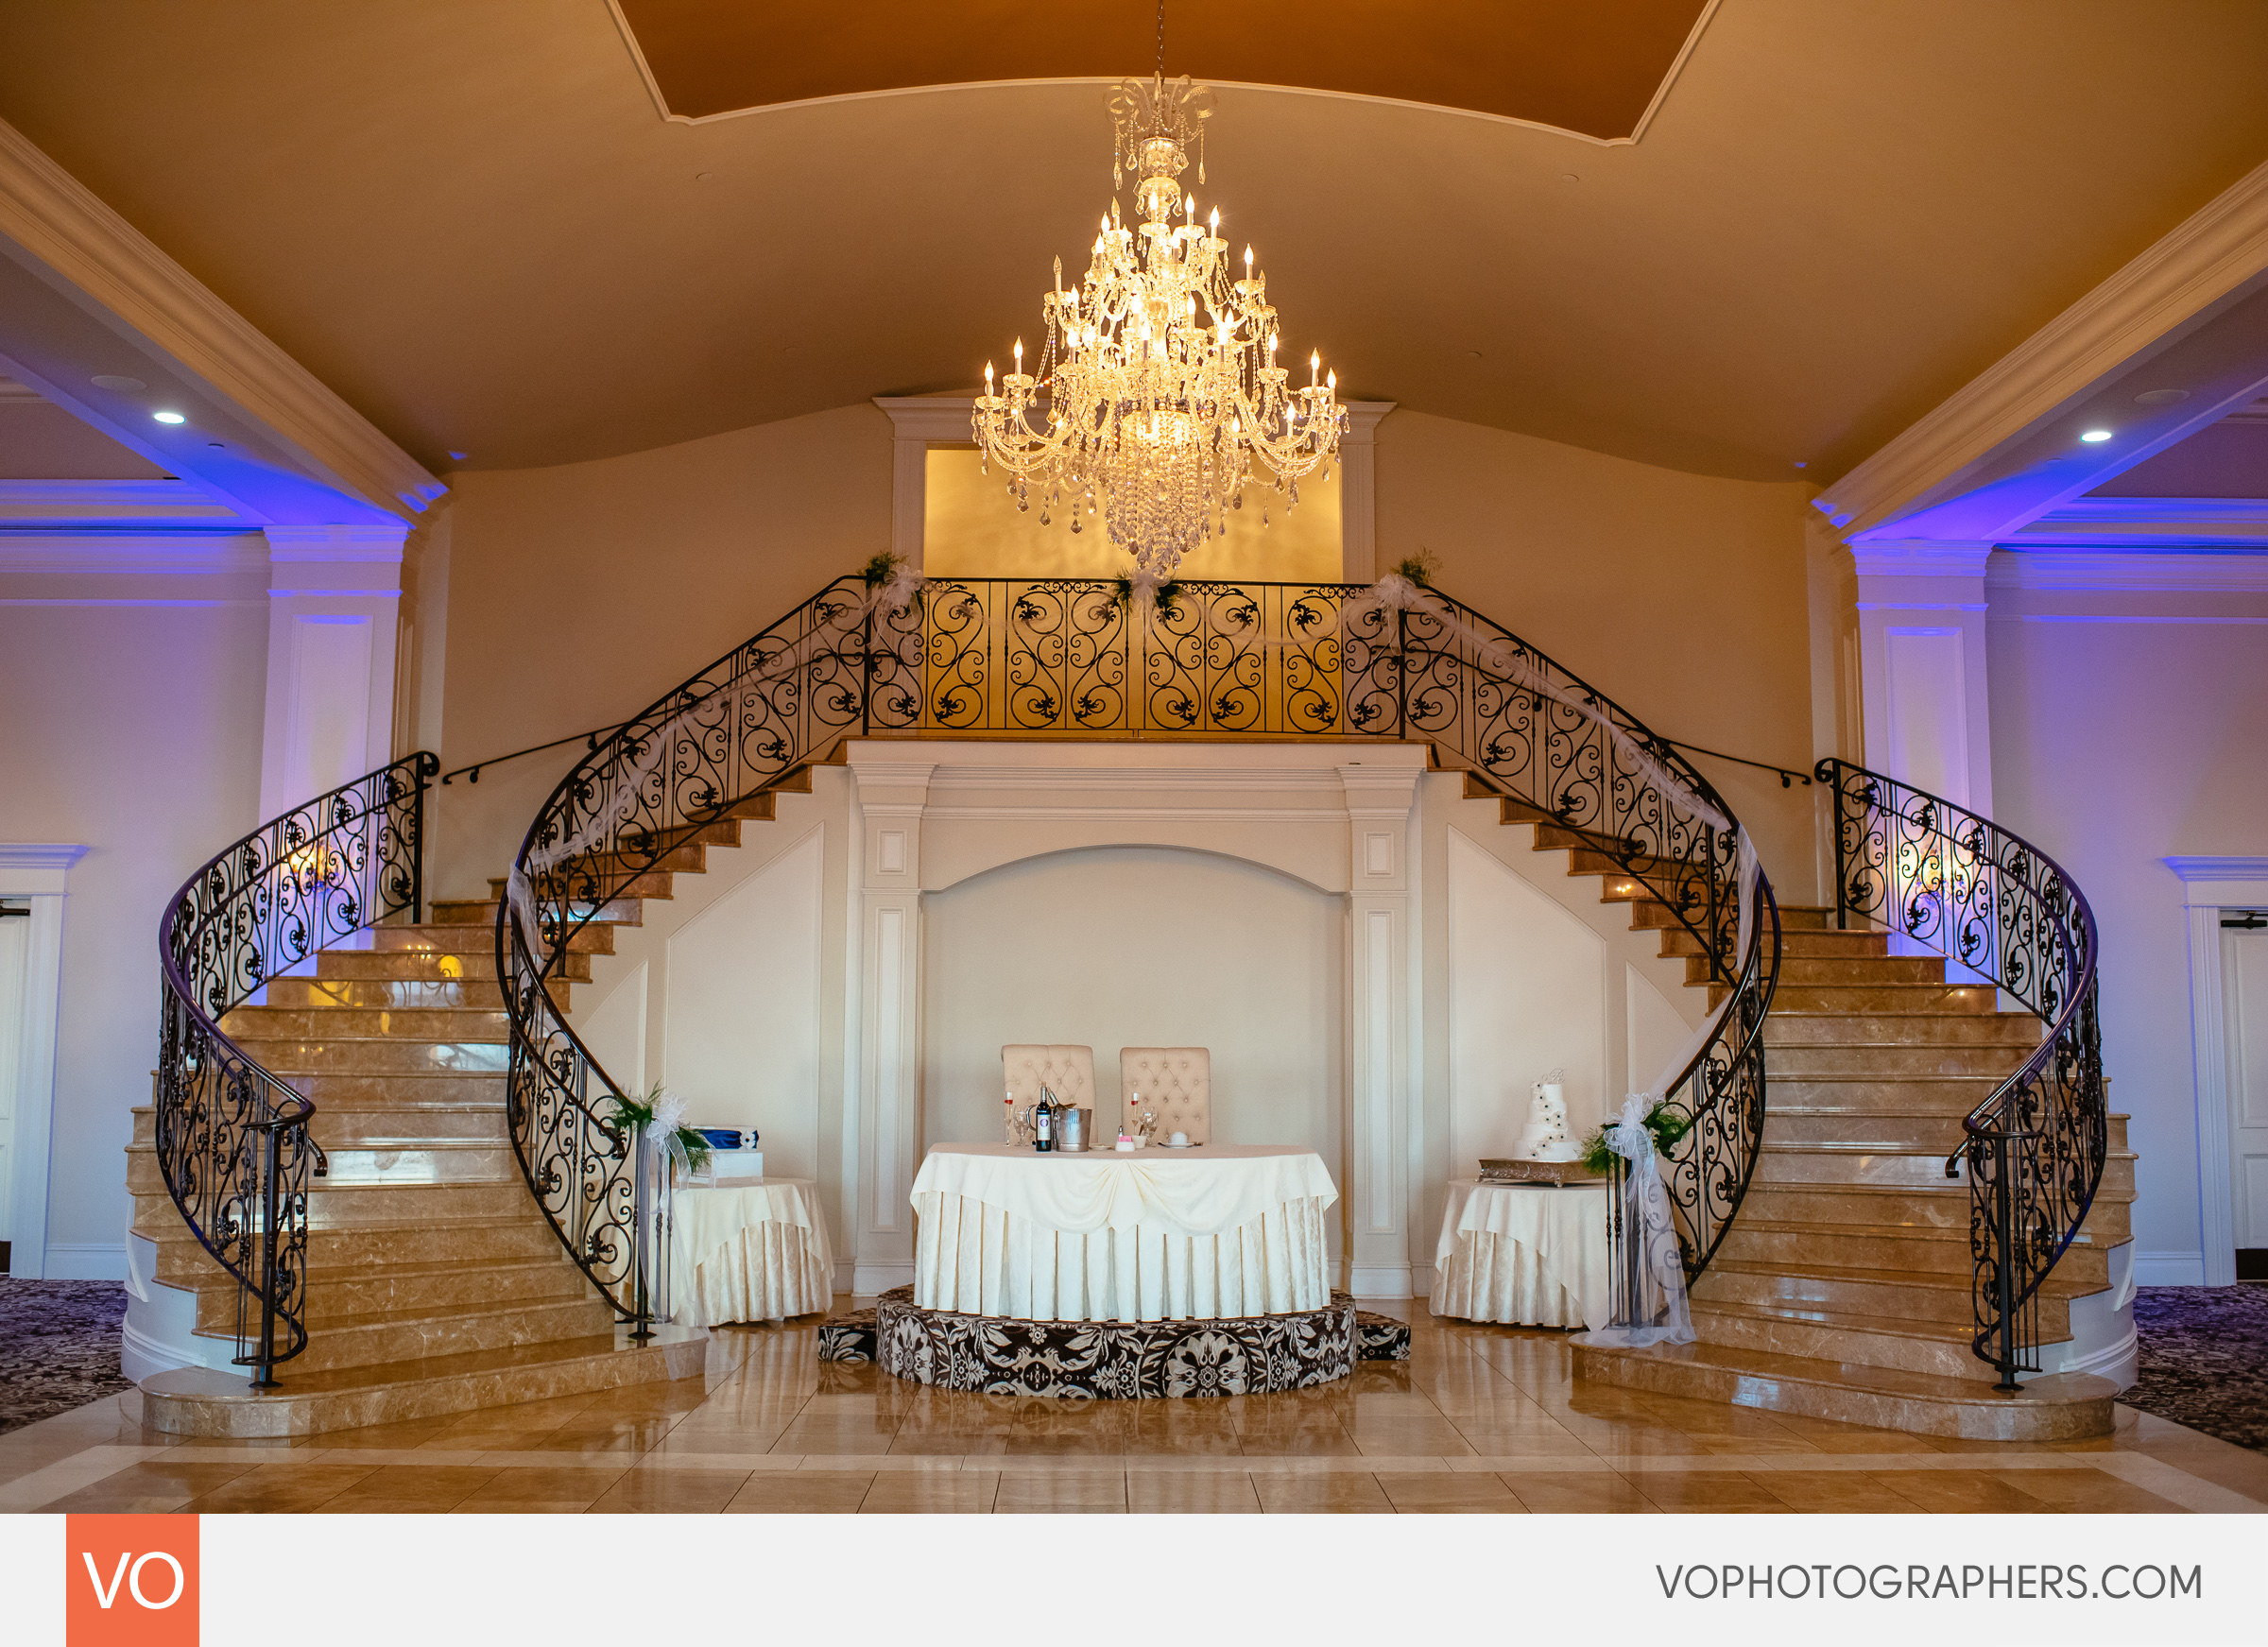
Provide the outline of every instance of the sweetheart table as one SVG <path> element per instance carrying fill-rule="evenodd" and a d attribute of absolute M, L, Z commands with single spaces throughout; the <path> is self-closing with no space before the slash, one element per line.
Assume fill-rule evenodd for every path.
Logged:
<path fill-rule="evenodd" d="M 910 1192 L 917 1218 L 914 1303 L 922 1309 L 1039 1321 L 1154 1322 L 1258 1316 L 1324 1309 L 1331 1304 L 1323 1214 L 1338 1194 L 1321 1158 L 1303 1146 L 1211 1145 L 1181 1151 L 1042 1153 L 1003 1143 L 943 1143 L 929 1150 Z"/>
<path fill-rule="evenodd" d="M 833 1263 L 815 1184 L 809 1180 L 773 1177 L 715 1186 L 679 1186 L 672 1193 L 669 1270 L 678 1323 L 696 1326 L 783 1319 L 831 1308 Z"/>

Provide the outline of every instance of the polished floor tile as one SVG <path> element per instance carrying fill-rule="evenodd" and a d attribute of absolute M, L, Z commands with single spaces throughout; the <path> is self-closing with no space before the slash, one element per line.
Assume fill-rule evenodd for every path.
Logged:
<path fill-rule="evenodd" d="M 380 1513 L 2092 1513 L 2268 1510 L 2268 1458 L 2122 1407 L 2113 1435 L 2049 1447 L 1921 1437 L 1738 1407 L 1574 1384 L 1566 1333 L 1438 1321 L 1404 1303 L 1414 1332 L 1410 1362 L 1364 1364 L 1340 1383 L 1269 1396 L 1142 1402 L 1070 1401 L 941 1391 L 902 1383 L 869 1364 L 819 1364 L 809 1328 L 720 1330 L 698 1377 L 309 1437 L 255 1442 L 185 1441 L 141 1429 L 116 1401 L 101 1402 L 0 1436 L 0 1508 L 22 1510 Z"/>

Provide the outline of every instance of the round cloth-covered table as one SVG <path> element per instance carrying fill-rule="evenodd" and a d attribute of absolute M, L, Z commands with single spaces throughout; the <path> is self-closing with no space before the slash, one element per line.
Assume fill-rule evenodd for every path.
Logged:
<path fill-rule="evenodd" d="M 670 1285 L 676 1323 L 695 1326 L 782 1319 L 831 1308 L 833 1261 L 814 1183 L 804 1179 L 766 1178 L 742 1184 L 676 1188 L 671 1211 Z"/>
<path fill-rule="evenodd" d="M 1151 1321 L 1257 1316 L 1323 1309 L 1330 1301 L 1323 1213 L 1338 1194 L 1319 1156 L 1297 1146 L 1209 1145 L 1185 1151 L 1042 1153 L 1004 1144 L 947 1143 L 931 1148 L 910 1195 L 918 1219 L 914 1301 L 925 1309 L 1041 1321 Z"/>
<path fill-rule="evenodd" d="M 1603 1327 L 1610 1315 L 1606 1187 L 1602 1184 L 1567 1185 L 1493 1184 L 1468 1179 L 1451 1181 L 1436 1252 L 1435 1281 L 1429 1302 L 1434 1314 L 1485 1322 L 1561 1327 Z"/>

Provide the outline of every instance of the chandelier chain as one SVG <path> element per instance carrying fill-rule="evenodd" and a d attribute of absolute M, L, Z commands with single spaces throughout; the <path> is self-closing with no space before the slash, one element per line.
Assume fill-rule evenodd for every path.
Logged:
<path fill-rule="evenodd" d="M 1161 84 L 1164 77 L 1165 55 L 1164 49 L 1166 12 L 1165 0 L 1158 0 L 1157 10 L 1157 78 Z"/>

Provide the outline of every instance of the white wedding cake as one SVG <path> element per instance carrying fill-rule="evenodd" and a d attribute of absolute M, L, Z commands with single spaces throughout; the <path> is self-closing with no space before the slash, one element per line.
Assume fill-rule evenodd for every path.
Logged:
<path fill-rule="evenodd" d="M 1528 1121 L 1515 1144 L 1515 1158 L 1541 1161 L 1571 1161 L 1580 1158 L 1581 1147 L 1569 1137 L 1563 1085 L 1557 1079 L 1535 1083 Z"/>

